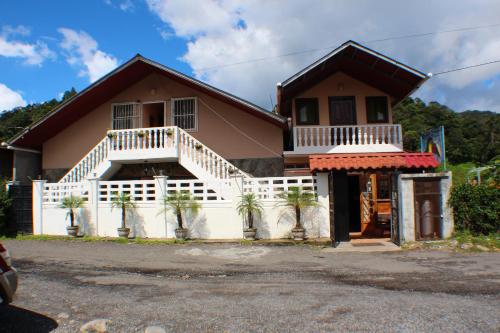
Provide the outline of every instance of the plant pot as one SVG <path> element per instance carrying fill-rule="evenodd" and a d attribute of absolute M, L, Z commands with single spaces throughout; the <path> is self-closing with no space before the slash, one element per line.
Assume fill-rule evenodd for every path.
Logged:
<path fill-rule="evenodd" d="M 183 228 L 177 228 L 176 230 L 175 228 L 175 233 L 176 239 L 180 239 L 183 240 L 187 238 L 188 230 L 189 229 Z"/>
<path fill-rule="evenodd" d="M 255 228 L 247 228 L 243 230 L 244 238 L 247 240 L 255 240 L 256 232 L 257 229 Z"/>
<path fill-rule="evenodd" d="M 299 240 L 304 240 L 305 236 L 305 229 L 301 228 L 295 228 L 291 230 L 293 231 L 292 232 L 293 238 L 295 240 L 301 241 Z"/>
<path fill-rule="evenodd" d="M 130 232 L 130 228 L 119 228 L 117 229 L 119 237 L 128 238 Z"/>
<path fill-rule="evenodd" d="M 77 235 L 79 230 L 79 226 L 68 226 L 66 227 L 67 231 L 67 234 L 72 237 L 76 237 Z"/>

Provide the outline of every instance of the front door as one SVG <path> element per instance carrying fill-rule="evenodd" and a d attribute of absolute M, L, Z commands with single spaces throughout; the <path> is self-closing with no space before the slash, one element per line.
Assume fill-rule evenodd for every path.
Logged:
<path fill-rule="evenodd" d="M 344 170 L 339 172 L 333 172 L 333 224 L 331 220 L 330 227 L 334 230 L 335 243 L 349 241 L 350 210 L 349 178 Z M 358 210 L 357 214 L 359 214 Z"/>
<path fill-rule="evenodd" d="M 329 107 L 330 125 L 333 126 L 356 125 L 356 117 L 355 96 L 346 96 L 344 97 L 329 97 Z"/>

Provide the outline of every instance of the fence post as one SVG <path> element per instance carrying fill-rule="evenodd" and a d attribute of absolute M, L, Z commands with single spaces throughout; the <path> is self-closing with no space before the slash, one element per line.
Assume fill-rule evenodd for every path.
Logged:
<path fill-rule="evenodd" d="M 92 226 L 94 226 L 95 232 L 95 236 L 99 236 L 99 221 L 98 217 L 99 191 L 99 182 L 100 178 L 96 177 L 97 178 L 88 178 L 88 186 L 89 190 L 88 195 L 88 208 L 90 212 L 90 216 L 89 227 L 90 234 L 92 234 Z"/>
<path fill-rule="evenodd" d="M 231 202 L 232 220 L 241 225 L 241 233 L 240 238 L 244 238 L 243 234 L 244 226 L 243 218 L 238 214 L 237 208 L 238 204 L 241 199 L 240 197 L 243 195 L 243 176 L 239 175 L 231 175 L 230 178 L 230 196 Z"/>
<path fill-rule="evenodd" d="M 168 236 L 167 213 L 164 208 L 164 198 L 167 194 L 168 189 L 167 186 L 168 176 L 161 175 L 159 176 L 154 176 L 155 182 L 155 186 L 156 210 L 158 213 L 157 217 L 164 225 L 164 230 L 165 238 L 168 238 Z"/>
<path fill-rule="evenodd" d="M 330 225 L 329 202 L 329 185 L 328 172 L 320 172 L 322 173 L 317 173 L 316 178 L 317 198 L 318 196 L 319 209 L 321 212 L 318 217 L 320 217 L 317 222 L 319 223 L 319 237 L 330 237 Z"/>
<path fill-rule="evenodd" d="M 43 234 L 43 193 L 46 180 L 33 180 L 33 189 L 32 193 L 33 197 L 32 207 L 33 219 L 33 235 L 39 235 Z"/>

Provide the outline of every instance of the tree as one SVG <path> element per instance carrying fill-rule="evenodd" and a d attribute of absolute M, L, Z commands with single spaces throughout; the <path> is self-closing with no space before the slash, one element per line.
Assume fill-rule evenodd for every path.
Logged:
<path fill-rule="evenodd" d="M 164 197 L 164 211 L 172 211 L 176 216 L 178 225 L 178 229 L 184 229 L 183 224 L 183 219 L 182 214 L 189 211 L 196 214 L 201 206 L 187 191 L 176 191 L 173 193 L 169 194 Z"/>
<path fill-rule="evenodd" d="M 285 207 L 295 212 L 295 216 L 296 222 L 295 229 L 302 229 L 301 217 L 301 213 L 304 208 L 309 207 L 315 207 L 319 205 L 317 201 L 314 193 L 310 191 L 305 191 L 300 187 L 290 187 L 289 190 L 278 194 L 278 198 L 283 200 L 276 205 L 280 206 Z"/>
<path fill-rule="evenodd" d="M 60 208 L 66 209 L 68 210 L 66 218 L 69 217 L 70 219 L 70 226 L 74 228 L 75 213 L 75 209 L 76 209 L 80 208 L 83 204 L 84 201 L 81 197 L 77 196 L 69 195 L 71 196 L 63 198 L 61 203 Z"/>
<path fill-rule="evenodd" d="M 127 228 L 126 225 L 126 216 L 127 210 L 132 210 L 136 208 L 136 204 L 135 203 L 132 199 L 130 194 L 128 193 L 122 192 L 122 193 L 118 195 L 118 194 L 114 195 L 112 199 L 112 208 L 120 208 L 121 210 L 121 222 L 122 220 L 121 228 L 123 229 Z"/>
<path fill-rule="evenodd" d="M 254 193 L 249 193 L 242 196 L 240 201 L 237 207 L 238 212 L 241 216 L 246 217 L 247 224 L 249 229 L 253 229 L 254 214 L 259 216 L 262 214 L 263 208 L 261 204 L 259 199 L 256 197 Z"/>
<path fill-rule="evenodd" d="M 69 90 L 64 92 L 61 100 L 54 99 L 41 103 L 36 103 L 30 104 L 24 107 L 18 107 L 8 111 L 2 112 L 0 111 L 0 141 L 6 141 L 14 136 L 32 123 L 42 118 L 50 112 L 61 103 L 67 100 L 77 94 L 77 93 L 74 87 Z"/>

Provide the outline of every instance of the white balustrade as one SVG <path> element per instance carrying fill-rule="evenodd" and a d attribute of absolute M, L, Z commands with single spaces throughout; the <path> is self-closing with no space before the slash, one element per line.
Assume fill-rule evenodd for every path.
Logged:
<path fill-rule="evenodd" d="M 191 163 L 196 167 L 209 174 L 214 179 L 228 179 L 230 175 L 237 174 L 237 173 L 247 175 L 225 159 L 203 144 L 198 140 L 184 130 L 179 129 L 179 153 L 184 163 Z"/>
<path fill-rule="evenodd" d="M 43 203 L 59 203 L 66 197 L 74 196 L 75 197 L 81 197 L 84 201 L 88 201 L 88 184 L 83 182 L 71 182 L 66 183 L 45 183 L 43 189 Z"/>
<path fill-rule="evenodd" d="M 300 176 L 296 177 L 274 177 L 252 178 L 247 178 L 243 180 L 243 194 L 253 193 L 261 200 L 273 201 L 277 200 L 277 195 L 283 192 L 289 191 L 291 187 L 299 187 L 305 191 L 311 191 L 316 193 L 316 177 L 312 176 Z"/>
<path fill-rule="evenodd" d="M 342 126 L 297 126 L 293 128 L 294 147 L 293 151 L 299 153 L 331 153 L 335 152 L 340 153 L 375 152 L 389 152 L 402 151 L 402 132 L 401 125 L 397 124 L 374 124 L 370 125 Z"/>

